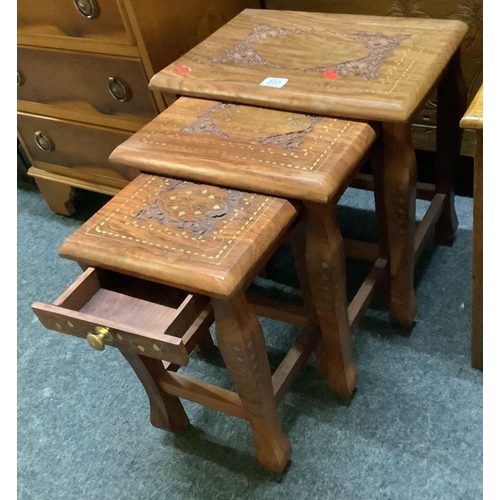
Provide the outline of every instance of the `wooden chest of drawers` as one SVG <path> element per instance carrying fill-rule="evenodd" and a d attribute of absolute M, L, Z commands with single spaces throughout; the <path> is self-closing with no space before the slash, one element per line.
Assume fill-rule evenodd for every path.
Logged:
<path fill-rule="evenodd" d="M 187 2 L 173 2 L 165 0 L 18 0 L 17 18 L 18 22 L 18 137 L 32 165 L 28 172 L 35 180 L 50 208 L 57 213 L 69 215 L 74 211 L 71 199 L 75 187 L 112 195 L 140 173 L 132 168 L 109 163 L 108 157 L 112 150 L 169 105 L 169 97 L 148 89 L 148 82 L 153 75 L 208 36 L 245 8 L 259 8 L 260 0 L 191 0 Z"/>

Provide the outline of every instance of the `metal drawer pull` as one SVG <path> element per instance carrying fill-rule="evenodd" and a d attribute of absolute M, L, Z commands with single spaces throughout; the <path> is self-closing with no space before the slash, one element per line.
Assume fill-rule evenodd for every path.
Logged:
<path fill-rule="evenodd" d="M 74 0 L 74 3 L 81 15 L 89 19 L 94 19 L 98 17 L 99 13 L 99 6 L 97 0 Z"/>
<path fill-rule="evenodd" d="M 17 86 L 22 86 L 24 84 L 25 80 L 23 74 L 19 71 L 17 71 Z"/>
<path fill-rule="evenodd" d="M 98 326 L 95 327 L 96 334 L 88 333 L 86 338 L 91 347 L 99 351 L 103 351 L 105 346 L 104 344 L 111 342 L 113 338 L 108 328 Z"/>
<path fill-rule="evenodd" d="M 52 141 L 44 134 L 40 131 L 36 131 L 34 135 L 35 141 L 38 147 L 43 150 L 46 151 L 53 151 L 54 147 L 54 145 Z"/>
<path fill-rule="evenodd" d="M 111 94 L 114 98 L 122 102 L 125 102 L 129 100 L 131 96 L 130 90 L 127 84 L 120 79 L 116 77 L 108 77 L 108 87 Z"/>

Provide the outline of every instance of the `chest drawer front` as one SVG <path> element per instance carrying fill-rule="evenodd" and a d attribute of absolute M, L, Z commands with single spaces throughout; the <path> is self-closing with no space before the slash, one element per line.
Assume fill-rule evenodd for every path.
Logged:
<path fill-rule="evenodd" d="M 65 51 L 18 47 L 18 99 L 29 102 L 34 102 L 70 110 L 78 110 L 92 114 L 118 117 L 135 121 L 147 122 L 158 113 L 152 94 L 148 89 L 148 80 L 141 61 L 137 59 Z"/>
<path fill-rule="evenodd" d="M 111 152 L 132 133 L 118 130 L 107 129 L 103 127 L 98 127 L 26 114 L 18 112 L 17 119 L 18 131 L 21 136 L 31 158 L 35 163 L 40 162 L 63 166 L 90 174 L 117 179 L 131 180 L 137 176 L 139 171 L 133 168 L 112 163 L 107 160 Z"/>
<path fill-rule="evenodd" d="M 134 45 L 135 41 L 122 7 L 117 0 L 17 0 L 18 35 L 39 36 L 53 38 L 67 37 L 73 39 L 92 39 L 114 43 Z"/>

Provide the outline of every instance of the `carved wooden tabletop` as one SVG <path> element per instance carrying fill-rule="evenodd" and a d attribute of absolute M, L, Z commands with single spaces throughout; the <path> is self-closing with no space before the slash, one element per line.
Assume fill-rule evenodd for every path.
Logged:
<path fill-rule="evenodd" d="M 138 168 L 143 171 L 286 197 L 325 203 L 344 189 L 355 173 L 360 160 L 365 156 L 376 136 L 374 129 L 366 123 L 280 111 L 192 98 L 180 98 L 161 114 L 113 151 L 110 160 Z"/>
<path fill-rule="evenodd" d="M 483 84 L 481 86 L 462 119 L 461 120 L 460 125 L 462 128 L 479 129 L 483 129 Z"/>
<path fill-rule="evenodd" d="M 226 297 L 239 290 L 256 266 L 265 264 L 255 259 L 268 258 L 297 213 L 292 204 L 281 199 L 157 176 L 142 174 L 130 183 L 68 238 L 64 242 L 59 251 L 60 256 L 90 265 L 177 287 L 187 291 L 218 297 Z"/>
<path fill-rule="evenodd" d="M 429 91 L 434 85 L 468 29 L 466 23 L 456 20 L 446 20 L 366 16 L 305 12 L 246 9 L 207 39 L 154 76 L 149 84 L 151 88 L 178 94 L 211 98 L 283 109 L 358 119 L 399 122 L 408 120 Z"/>

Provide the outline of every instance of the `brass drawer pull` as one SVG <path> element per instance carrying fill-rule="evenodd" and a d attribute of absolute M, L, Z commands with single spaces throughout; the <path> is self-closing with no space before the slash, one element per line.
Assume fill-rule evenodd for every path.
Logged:
<path fill-rule="evenodd" d="M 86 338 L 91 347 L 95 349 L 100 351 L 104 350 L 105 344 L 111 342 L 113 338 L 108 328 L 98 326 L 95 327 L 96 334 L 88 333 Z"/>
<path fill-rule="evenodd" d="M 116 77 L 108 77 L 108 87 L 111 94 L 114 98 L 122 102 L 125 102 L 129 100 L 131 96 L 130 90 L 127 84 L 120 79 Z"/>
<path fill-rule="evenodd" d="M 99 13 L 99 6 L 97 0 L 74 0 L 74 3 L 81 15 L 89 19 L 94 19 L 98 17 Z"/>
<path fill-rule="evenodd" d="M 54 150 L 54 145 L 50 138 L 48 137 L 40 131 L 36 131 L 34 136 L 35 140 L 36 143 L 39 148 L 45 151 L 49 152 Z"/>
<path fill-rule="evenodd" d="M 25 80 L 23 74 L 19 71 L 17 71 L 17 86 L 22 86 L 24 84 Z"/>

